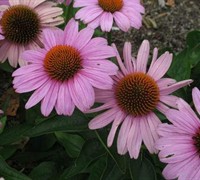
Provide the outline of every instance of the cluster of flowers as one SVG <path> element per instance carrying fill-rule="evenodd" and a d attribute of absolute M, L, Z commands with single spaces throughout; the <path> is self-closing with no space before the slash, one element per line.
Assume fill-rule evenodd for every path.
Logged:
<path fill-rule="evenodd" d="M 139 29 L 142 23 L 142 16 L 144 9 L 139 0 L 74 0 L 74 3 L 69 0 L 58 0 L 57 3 L 73 4 L 74 8 L 79 8 L 74 19 L 70 19 L 63 31 L 55 26 L 65 23 L 61 16 L 64 11 L 53 2 L 45 0 L 0 0 L 0 61 L 4 63 L 7 59 L 12 67 L 21 66 L 13 74 L 13 82 L 16 92 L 23 93 L 34 91 L 25 106 L 27 110 L 41 101 L 41 111 L 44 116 L 48 116 L 54 108 L 58 115 L 64 115 L 71 116 L 76 108 L 85 113 L 104 111 L 89 122 L 89 129 L 99 129 L 113 123 L 107 141 L 107 146 L 111 146 L 118 128 L 120 126 L 117 142 L 118 154 L 129 154 L 131 158 L 138 158 L 142 142 L 144 143 L 150 153 L 159 153 L 160 160 L 168 164 L 162 173 L 166 179 L 173 179 L 177 177 L 181 179 L 197 179 L 200 175 L 200 121 L 191 108 L 185 101 L 170 94 L 179 89 L 190 84 L 192 80 L 177 82 L 173 79 L 164 77 L 172 62 L 172 54 L 166 52 L 158 58 L 158 48 L 154 49 L 151 63 L 148 67 L 150 48 L 149 41 L 144 40 L 140 47 L 136 58 L 132 56 L 130 42 L 125 42 L 122 59 L 119 54 L 115 44 L 108 45 L 107 40 L 101 37 L 93 37 L 95 28 L 100 27 L 102 31 L 110 32 L 114 23 L 123 31 L 127 31 L 132 27 Z M 196 109 L 200 114 L 200 92 L 196 87 L 192 94 Z M 162 124 L 155 112 L 156 109 L 167 117 L 172 124 Z M 79 24 L 75 19 L 80 19 L 87 27 L 79 31 Z M 118 66 L 108 59 L 116 56 Z M 96 108 L 92 108 L 95 102 L 104 104 Z"/>

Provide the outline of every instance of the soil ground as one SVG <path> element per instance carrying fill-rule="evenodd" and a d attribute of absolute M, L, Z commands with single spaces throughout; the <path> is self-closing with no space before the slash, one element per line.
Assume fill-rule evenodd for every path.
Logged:
<path fill-rule="evenodd" d="M 158 5 L 156 0 L 144 0 L 145 12 L 144 19 L 142 28 L 139 30 L 132 29 L 131 31 L 126 34 L 120 31 L 116 31 L 112 34 L 114 34 L 114 41 L 118 47 L 122 47 L 125 41 L 129 41 L 132 43 L 134 51 L 132 52 L 136 53 L 139 46 L 144 39 L 148 39 L 151 45 L 151 49 L 158 47 L 159 49 L 166 48 L 170 48 L 174 53 L 179 52 L 186 46 L 186 36 L 189 31 L 200 29 L 200 0 L 175 0 L 175 7 L 169 6 L 162 7 Z M 153 23 L 146 23 L 149 18 Z"/>

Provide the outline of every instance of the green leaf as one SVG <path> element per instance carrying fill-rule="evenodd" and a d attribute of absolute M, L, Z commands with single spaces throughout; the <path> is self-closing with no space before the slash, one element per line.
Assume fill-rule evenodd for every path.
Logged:
<path fill-rule="evenodd" d="M 0 124 L 1 122 L 0 129 L 0 135 L 2 133 L 6 124 L 7 118 L 6 116 L 2 116 L 4 117 L 0 118 Z"/>
<path fill-rule="evenodd" d="M 194 48 L 196 46 L 200 44 L 200 31 L 194 30 L 196 31 L 189 32 L 187 36 L 186 41 L 188 45 L 190 48 Z"/>
<path fill-rule="evenodd" d="M 88 122 L 87 120 L 81 112 L 77 111 L 70 117 L 66 116 L 56 116 L 49 119 L 39 124 L 34 127 L 28 132 L 27 131 L 26 136 L 32 137 L 39 136 L 45 134 L 53 133 L 57 131 L 70 132 L 75 132 L 84 131 L 88 129 Z"/>
<path fill-rule="evenodd" d="M 8 146 L 4 146 L 0 148 L 0 154 L 3 158 L 4 159 L 6 160 L 7 159 L 13 155 L 16 151 L 17 150 L 17 146 L 15 145 L 10 145 Z"/>
<path fill-rule="evenodd" d="M 27 162 L 28 164 L 33 163 L 39 161 L 56 161 L 61 162 L 64 167 L 66 163 L 70 163 L 68 161 L 68 156 L 67 158 L 66 153 L 63 148 L 59 147 L 57 147 L 53 149 L 45 152 L 39 152 L 35 151 L 27 152 L 16 152 L 14 156 L 12 156 L 12 160 L 14 161 L 18 161 L 19 162 L 25 166 L 26 166 Z"/>
<path fill-rule="evenodd" d="M 23 125 L 19 125 L 12 128 L 6 129 L 4 129 L 4 131 L 0 136 L 0 145 L 8 145 L 17 141 L 24 138 L 26 136 L 24 136 L 27 132 L 28 131 L 32 128 L 30 125 L 24 124 Z"/>
<path fill-rule="evenodd" d="M 140 156 L 139 158 L 135 160 L 136 159 L 131 159 L 129 165 L 129 170 L 131 175 L 131 179 L 134 180 L 157 180 L 156 172 L 153 165 L 152 164 L 147 158 L 143 157 Z"/>
<path fill-rule="evenodd" d="M 4 160 L 1 155 L 0 157 L 0 175 L 2 176 L 7 180 L 31 180 L 30 178 L 14 169 L 9 166 L 8 165 Z"/>
<path fill-rule="evenodd" d="M 174 57 L 173 62 L 172 60 L 172 64 L 167 74 L 171 77 L 177 80 L 177 81 L 184 80 L 189 78 L 191 73 L 190 61 L 188 57 L 188 49 L 186 49 Z"/>
<path fill-rule="evenodd" d="M 104 157 L 99 158 L 96 162 L 89 167 L 90 175 L 88 179 L 89 180 L 99 179 L 98 180 L 102 179 L 102 177 L 106 169 L 107 163 L 107 156 L 102 156 Z"/>
<path fill-rule="evenodd" d="M 5 61 L 5 62 L 0 64 L 0 69 L 1 69 L 7 72 L 12 73 L 14 70 L 14 68 L 10 66 L 11 65 L 7 62 L 9 61 Z"/>
<path fill-rule="evenodd" d="M 23 124 L 12 128 L 6 129 L 4 131 L 0 136 L 0 145 L 5 145 L 10 144 L 26 137 L 34 137 L 52 133 L 59 131 L 68 132 L 77 132 L 84 131 L 88 129 L 88 122 L 87 120 L 82 113 L 78 111 L 79 112 L 76 111 L 73 115 L 69 117 L 67 116 L 56 116 L 48 119 L 34 126 L 33 126 L 29 124 Z"/>
<path fill-rule="evenodd" d="M 26 146 L 26 148 L 27 150 L 39 152 L 40 151 L 48 151 L 51 147 L 55 146 L 54 145 L 57 141 L 56 136 L 55 138 L 54 134 L 46 134 L 48 135 L 44 135 L 37 137 L 31 138 Z"/>
<path fill-rule="evenodd" d="M 188 55 L 188 59 L 191 65 L 191 67 L 194 67 L 197 63 L 198 65 L 198 63 L 200 60 L 200 44 L 198 45 L 193 48 L 188 48 L 188 53 L 187 57 Z"/>
<path fill-rule="evenodd" d="M 88 172 L 87 168 L 88 168 L 89 165 L 100 157 L 106 154 L 103 148 L 99 142 L 99 141 L 95 139 L 91 139 L 91 140 L 86 141 L 79 156 L 72 167 L 65 170 L 61 177 L 62 180 L 67 179 L 71 177 L 81 173 Z"/>
<path fill-rule="evenodd" d="M 126 170 L 126 164 L 125 157 L 120 155 L 116 152 L 116 144 L 114 144 L 110 147 L 112 148 L 108 148 L 106 144 L 107 134 L 105 130 L 103 129 L 100 131 L 95 131 L 98 138 L 101 143 L 105 149 L 111 157 L 115 162 L 116 164 L 122 172 L 123 174 Z"/>
<path fill-rule="evenodd" d="M 40 164 L 32 170 L 29 176 L 30 176 L 32 180 L 46 180 L 53 179 L 53 177 L 56 178 L 57 171 L 55 162 L 43 162 Z"/>
<path fill-rule="evenodd" d="M 65 149 L 67 153 L 71 158 L 75 158 L 78 157 L 79 154 L 81 150 L 84 143 L 84 139 L 80 136 L 79 135 L 66 133 L 60 132 L 56 132 L 55 134 L 58 140 Z"/>
<path fill-rule="evenodd" d="M 110 156 L 108 156 L 107 163 L 107 165 L 105 171 L 103 175 L 102 180 L 112 180 L 110 179 L 116 180 L 120 180 L 124 179 L 125 176 L 121 171 L 114 161 Z"/>

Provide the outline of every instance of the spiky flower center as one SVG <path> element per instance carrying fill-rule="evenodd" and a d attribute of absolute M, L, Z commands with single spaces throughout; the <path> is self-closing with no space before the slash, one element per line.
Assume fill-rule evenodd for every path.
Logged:
<path fill-rule="evenodd" d="M 14 5 L 16 6 L 12 6 L 5 11 L 1 19 L 0 24 L 2 27 L 2 32 L 6 39 L 14 43 L 19 44 L 27 44 L 35 40 L 37 37 L 40 31 L 40 21 L 38 16 L 30 7 L 23 5 Z"/>
<path fill-rule="evenodd" d="M 125 76 L 124 78 L 119 81 L 117 85 L 115 90 L 115 94 L 119 107 L 127 113 L 131 114 L 135 116 L 140 116 L 145 115 L 154 110 L 159 100 L 159 89 L 156 83 L 153 78 L 146 74 L 139 72 L 135 73 L 133 73 Z"/>
<path fill-rule="evenodd" d="M 52 79 L 58 80 L 63 82 L 64 81 L 68 80 L 74 76 L 81 68 L 81 58 L 80 54 L 77 49 L 67 45 L 58 45 L 51 48 L 47 54 L 46 54 L 44 62 L 44 67 L 46 71 Z"/>
<path fill-rule="evenodd" d="M 200 128 L 199 131 L 195 134 L 197 135 L 193 136 L 194 144 L 199 154 L 200 152 Z"/>
<path fill-rule="evenodd" d="M 123 0 L 98 0 L 99 6 L 105 11 L 113 13 L 122 9 L 123 5 Z"/>

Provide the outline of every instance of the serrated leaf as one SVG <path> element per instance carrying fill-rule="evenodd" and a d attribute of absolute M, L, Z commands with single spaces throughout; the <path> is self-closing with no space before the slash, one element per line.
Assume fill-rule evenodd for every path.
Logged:
<path fill-rule="evenodd" d="M 4 160 L 1 155 L 0 157 L 0 175 L 2 176 L 7 180 L 32 180 L 29 177 L 14 169 L 9 166 L 8 165 Z"/>
<path fill-rule="evenodd" d="M 71 158 L 74 158 L 78 157 L 79 154 L 81 150 L 84 143 L 84 139 L 80 136 L 79 135 L 66 133 L 60 132 L 56 132 L 55 134 L 58 140 L 62 145 L 65 149 L 67 153 Z"/>

